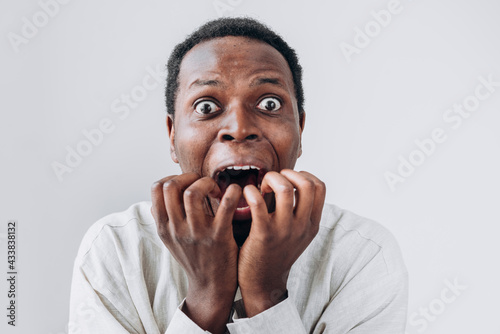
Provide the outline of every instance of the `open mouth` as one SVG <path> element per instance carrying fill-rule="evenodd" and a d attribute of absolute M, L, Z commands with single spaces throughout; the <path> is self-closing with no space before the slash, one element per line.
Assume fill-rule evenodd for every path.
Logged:
<path fill-rule="evenodd" d="M 214 178 L 218 185 L 221 191 L 221 199 L 230 184 L 238 184 L 243 189 L 247 185 L 253 185 L 259 189 L 263 178 L 267 170 L 253 165 L 236 165 L 232 166 L 228 166 L 215 174 Z M 239 201 L 236 211 L 248 211 L 249 207 L 244 197 L 242 196 Z"/>

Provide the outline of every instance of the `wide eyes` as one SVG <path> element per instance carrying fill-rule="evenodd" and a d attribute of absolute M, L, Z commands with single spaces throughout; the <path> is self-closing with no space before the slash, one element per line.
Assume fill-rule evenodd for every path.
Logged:
<path fill-rule="evenodd" d="M 198 114 L 205 115 L 211 114 L 220 111 L 221 109 L 216 103 L 210 100 L 202 100 L 194 105 L 195 110 Z M 281 107 L 281 102 L 278 98 L 272 97 L 265 97 L 258 103 L 257 108 L 263 111 L 273 112 L 279 110 Z"/>
<path fill-rule="evenodd" d="M 277 98 L 271 97 L 267 97 L 263 99 L 260 102 L 257 107 L 262 110 L 269 111 L 276 111 L 280 109 L 281 107 L 281 102 Z"/>
<path fill-rule="evenodd" d="M 208 114 L 213 113 L 219 110 L 220 108 L 212 101 L 206 100 L 202 100 L 204 101 L 201 101 L 195 105 L 195 111 L 200 114 Z"/>

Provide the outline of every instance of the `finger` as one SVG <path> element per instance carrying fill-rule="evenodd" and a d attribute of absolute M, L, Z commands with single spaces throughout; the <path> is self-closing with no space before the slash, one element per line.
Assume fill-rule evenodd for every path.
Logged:
<path fill-rule="evenodd" d="M 259 190 L 253 185 L 246 185 L 243 190 L 243 194 L 247 203 L 250 207 L 252 219 L 251 231 L 255 231 L 258 233 L 262 233 L 270 227 L 268 223 L 269 221 L 269 214 L 267 210 L 267 206 L 263 197 Z"/>
<path fill-rule="evenodd" d="M 311 220 L 316 223 L 320 222 L 323 209 L 326 196 L 326 187 L 325 183 L 312 174 L 305 171 L 301 171 L 300 173 L 305 175 L 309 177 L 315 184 L 315 189 L 314 202 L 312 207 Z"/>
<path fill-rule="evenodd" d="M 184 192 L 183 197 L 187 220 L 190 225 L 205 222 L 210 214 L 206 202 L 207 196 L 217 197 L 220 193 L 220 189 L 215 181 L 209 177 L 204 177 L 193 182 Z"/>
<path fill-rule="evenodd" d="M 231 184 L 226 190 L 220 202 L 214 221 L 214 227 L 218 233 L 223 233 L 226 231 L 230 230 L 232 236 L 232 224 L 233 216 L 238 204 L 240 198 L 242 194 L 242 190 L 240 186 L 236 184 Z"/>
<path fill-rule="evenodd" d="M 186 215 L 184 208 L 183 198 L 183 194 L 186 188 L 187 188 L 195 181 L 201 177 L 196 173 L 185 173 L 168 180 L 163 185 L 163 193 L 165 206 L 169 216 L 170 220 L 176 222 L 183 221 Z"/>
<path fill-rule="evenodd" d="M 265 193 L 274 192 L 276 205 L 275 215 L 278 222 L 283 223 L 287 222 L 291 223 L 291 219 L 293 218 L 293 208 L 294 196 L 295 190 L 293 184 L 288 181 L 284 176 L 276 172 L 272 171 L 265 174 L 261 184 L 261 190 Z"/>
<path fill-rule="evenodd" d="M 315 194 L 315 183 L 309 174 L 301 173 L 294 171 L 290 169 L 283 169 L 280 173 L 287 178 L 290 183 L 297 189 L 296 196 L 296 201 L 294 210 L 296 217 L 307 218 L 309 221 L 312 211 L 314 202 Z"/>
<path fill-rule="evenodd" d="M 177 176 L 173 175 L 161 179 L 153 183 L 151 189 L 151 196 L 152 202 L 151 213 L 155 220 L 158 229 L 160 232 L 160 228 L 164 228 L 162 226 L 168 222 L 168 213 L 167 215 L 163 194 L 163 183 Z"/>

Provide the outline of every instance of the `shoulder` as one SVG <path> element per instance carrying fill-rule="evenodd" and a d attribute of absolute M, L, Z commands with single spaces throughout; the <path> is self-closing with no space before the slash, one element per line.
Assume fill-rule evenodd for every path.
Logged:
<path fill-rule="evenodd" d="M 133 245 L 139 243 L 143 238 L 147 238 L 157 242 L 156 228 L 154 220 L 150 212 L 151 202 L 147 201 L 142 201 L 132 205 L 124 211 L 112 213 L 103 217 L 92 224 L 85 234 L 80 245 L 77 258 L 83 259 L 95 248 L 107 249 L 119 247 L 124 243 L 133 248 Z"/>
<path fill-rule="evenodd" d="M 320 226 L 319 238 L 332 255 L 340 254 L 344 260 L 349 260 L 353 262 L 358 262 L 364 259 L 368 261 L 375 257 L 381 258 L 383 264 L 385 268 L 386 274 L 397 273 L 405 273 L 406 270 L 399 245 L 393 234 L 385 227 L 381 224 L 371 219 L 361 216 L 332 204 L 325 204 L 322 215 Z"/>

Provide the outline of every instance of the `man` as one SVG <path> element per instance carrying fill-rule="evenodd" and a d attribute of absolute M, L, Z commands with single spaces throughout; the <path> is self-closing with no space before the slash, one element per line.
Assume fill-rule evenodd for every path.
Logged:
<path fill-rule="evenodd" d="M 169 60 L 166 96 L 171 158 L 181 166 L 182 174 L 166 177 L 152 184 L 152 202 L 138 203 L 124 212 L 110 215 L 97 222 L 86 234 L 75 262 L 71 301 L 70 330 L 76 333 L 236 333 L 404 333 L 407 302 L 407 273 L 397 244 L 389 232 L 376 223 L 324 202 L 326 185 L 311 173 L 292 170 L 301 152 L 301 137 L 305 122 L 301 69 L 294 51 L 276 34 L 255 20 L 239 18 L 225 18 L 206 23 L 175 48 Z"/>

